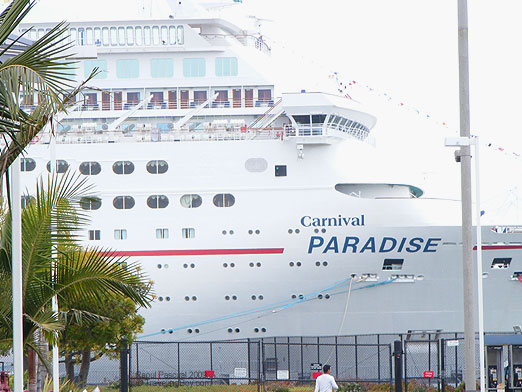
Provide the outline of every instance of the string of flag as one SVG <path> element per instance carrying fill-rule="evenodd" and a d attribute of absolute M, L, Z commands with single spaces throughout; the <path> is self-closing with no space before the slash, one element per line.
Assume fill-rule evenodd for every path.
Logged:
<path fill-rule="evenodd" d="M 424 110 L 416 105 L 409 104 L 406 100 L 396 98 L 390 93 L 362 81 L 343 77 L 341 73 L 322 63 L 315 57 L 305 56 L 297 52 L 283 43 L 270 37 L 264 36 L 264 39 L 270 41 L 273 46 L 281 47 L 286 53 L 290 52 L 299 59 L 315 66 L 323 70 L 328 77 L 335 85 L 337 93 L 347 99 L 353 100 L 358 97 L 358 93 L 363 92 L 368 95 L 378 97 L 387 103 L 407 112 L 417 115 L 426 120 L 446 130 L 445 134 L 453 133 L 458 134 L 458 130 L 448 121 L 439 119 L 430 112 Z M 495 151 L 504 155 L 522 162 L 522 154 L 492 141 L 481 141 L 481 147 Z"/>

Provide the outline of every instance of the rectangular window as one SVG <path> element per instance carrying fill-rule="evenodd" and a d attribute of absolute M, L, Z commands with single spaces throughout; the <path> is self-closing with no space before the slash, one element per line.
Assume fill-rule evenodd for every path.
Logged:
<path fill-rule="evenodd" d="M 143 45 L 143 37 L 142 28 L 138 26 L 136 27 L 135 28 L 135 35 L 136 45 L 139 46 Z"/>
<path fill-rule="evenodd" d="M 174 72 L 174 63 L 172 59 L 151 59 L 151 74 L 152 78 L 164 78 L 173 77 Z"/>
<path fill-rule="evenodd" d="M 127 102 L 124 108 L 124 110 L 126 110 L 138 104 L 140 100 L 140 93 L 138 92 L 128 92 L 127 95 Z"/>
<path fill-rule="evenodd" d="M 102 110 L 110 110 L 110 102 L 111 96 L 109 92 L 102 92 Z"/>
<path fill-rule="evenodd" d="M 103 46 L 108 46 L 110 41 L 109 40 L 109 30 L 107 27 L 103 27 L 105 28 L 102 28 L 102 40 Z"/>
<path fill-rule="evenodd" d="M 159 27 L 157 26 L 153 26 L 152 29 L 152 41 L 153 45 L 157 46 L 160 45 L 160 34 Z"/>
<path fill-rule="evenodd" d="M 184 109 L 188 108 L 189 104 L 189 91 L 187 90 L 181 90 L 180 93 L 180 104 L 182 109 Z"/>
<path fill-rule="evenodd" d="M 127 36 L 126 34 L 127 41 L 127 45 L 131 45 L 130 46 L 134 45 L 134 31 L 132 27 L 127 27 Z"/>
<path fill-rule="evenodd" d="M 159 239 L 168 239 L 169 237 L 169 229 L 167 228 L 158 228 L 160 229 L 156 229 L 156 238 Z"/>
<path fill-rule="evenodd" d="M 258 98 L 260 101 L 264 101 L 266 102 L 271 100 L 271 90 L 269 89 L 259 89 L 258 92 Z"/>
<path fill-rule="evenodd" d="M 110 30 L 110 42 L 111 46 L 116 46 L 118 43 L 118 36 L 116 27 L 111 27 Z"/>
<path fill-rule="evenodd" d="M 94 42 L 96 46 L 101 46 L 102 42 L 102 35 L 101 30 L 98 26 L 97 28 L 94 28 Z"/>
<path fill-rule="evenodd" d="M 404 264 L 404 259 L 385 259 L 383 265 L 382 269 L 385 270 L 402 270 L 403 262 Z"/>
<path fill-rule="evenodd" d="M 127 230 L 125 229 L 115 229 L 114 232 L 114 239 L 117 240 L 126 240 L 127 238 Z"/>
<path fill-rule="evenodd" d="M 186 239 L 191 238 L 195 238 L 195 229 L 193 228 L 182 228 L 182 238 Z"/>
<path fill-rule="evenodd" d="M 241 107 L 241 90 L 239 89 L 233 89 L 233 107 Z"/>
<path fill-rule="evenodd" d="M 253 89 L 245 89 L 245 106 L 248 107 L 253 107 Z"/>
<path fill-rule="evenodd" d="M 144 29 L 144 45 L 146 46 L 150 46 L 151 44 L 151 29 L 149 26 L 145 26 Z"/>
<path fill-rule="evenodd" d="M 492 261 L 491 268 L 494 269 L 500 269 L 509 268 L 512 258 L 494 258 L 493 263 Z"/>
<path fill-rule="evenodd" d="M 94 240 L 100 240 L 100 230 L 89 230 L 89 240 L 93 241 Z"/>
<path fill-rule="evenodd" d="M 98 73 L 95 77 L 94 79 L 106 79 L 107 77 L 107 61 L 105 60 L 86 60 L 82 63 L 84 63 L 84 72 L 85 78 L 89 77 L 94 68 L 98 68 Z"/>
<path fill-rule="evenodd" d="M 174 26 L 170 26 L 169 29 L 169 44 L 171 45 L 175 45 L 176 43 L 176 27 Z"/>
<path fill-rule="evenodd" d="M 176 109 L 177 105 L 177 101 L 176 98 L 177 92 L 174 90 L 170 91 L 168 91 L 168 108 L 171 109 Z"/>
<path fill-rule="evenodd" d="M 125 60 L 117 60 L 116 64 L 117 72 L 117 78 L 139 78 L 139 61 L 136 59 L 127 59 Z"/>
<path fill-rule="evenodd" d="M 114 92 L 114 110 L 121 110 L 122 108 L 122 92 Z"/>
<path fill-rule="evenodd" d="M 276 165 L 275 168 L 275 176 L 278 177 L 287 176 L 287 166 L 285 165 Z"/>
<path fill-rule="evenodd" d="M 89 45 L 93 45 L 94 41 L 93 30 L 92 28 L 86 28 L 86 44 Z"/>
<path fill-rule="evenodd" d="M 84 95 L 84 109 L 89 110 L 98 110 L 97 95 L 97 93 L 87 93 L 85 94 Z"/>
<path fill-rule="evenodd" d="M 206 101 L 207 99 L 207 91 L 205 90 L 200 90 L 198 91 L 194 91 L 194 100 L 195 104 L 200 104 Z"/>
<path fill-rule="evenodd" d="M 215 62 L 215 66 L 216 76 L 238 76 L 238 61 L 236 57 L 217 57 Z"/>
<path fill-rule="evenodd" d="M 150 94 L 152 97 L 150 101 L 147 105 L 148 109 L 161 109 L 166 108 L 166 103 L 164 106 L 164 93 L 162 92 L 151 92 Z"/>
<path fill-rule="evenodd" d="M 183 73 L 185 77 L 204 77 L 206 74 L 206 66 L 204 58 L 187 58 L 183 60 Z"/>

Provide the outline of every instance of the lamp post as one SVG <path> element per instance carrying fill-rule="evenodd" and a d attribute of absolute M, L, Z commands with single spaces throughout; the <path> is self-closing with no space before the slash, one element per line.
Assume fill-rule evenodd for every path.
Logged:
<path fill-rule="evenodd" d="M 475 210 L 476 228 L 477 272 L 477 288 L 478 310 L 479 334 L 479 339 L 480 377 L 480 392 L 486 392 L 485 379 L 485 357 L 484 334 L 484 315 L 483 294 L 482 249 L 481 227 L 480 192 L 479 140 L 479 138 L 475 136 L 471 138 L 465 137 L 447 137 L 445 140 L 445 146 L 452 147 L 474 146 L 475 156 Z"/>

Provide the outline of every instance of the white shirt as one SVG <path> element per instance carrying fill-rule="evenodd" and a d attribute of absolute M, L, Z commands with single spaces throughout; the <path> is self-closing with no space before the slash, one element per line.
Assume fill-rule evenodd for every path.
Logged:
<path fill-rule="evenodd" d="M 316 378 L 315 392 L 330 392 L 334 391 L 338 389 L 338 387 L 335 381 L 334 377 L 329 374 L 323 374 Z"/>

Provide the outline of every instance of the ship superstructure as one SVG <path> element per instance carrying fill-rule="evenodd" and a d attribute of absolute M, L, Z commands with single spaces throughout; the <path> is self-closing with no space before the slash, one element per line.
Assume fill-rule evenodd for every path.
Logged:
<path fill-rule="evenodd" d="M 290 335 L 327 335 L 396 332 L 411 330 L 462 331 L 460 211 L 457 201 L 423 197 L 423 190 L 408 180 L 409 167 L 398 173 L 374 152 L 371 130 L 377 121 L 357 103 L 344 97 L 312 92 L 287 93 L 277 98 L 271 78 L 270 48 L 259 35 L 207 14 L 189 1 L 171 2 L 172 13 L 162 20 L 92 21 L 71 23 L 69 30 L 79 64 L 72 71 L 80 81 L 97 68 L 99 73 L 56 129 L 57 172 L 74 170 L 92 179 L 100 199 L 86 199 L 81 207 L 91 212 L 92 222 L 85 234 L 85 243 L 116 249 L 119 254 L 139 260 L 155 284 L 156 298 L 151 308 L 142 312 L 146 319 L 144 336 L 156 339 L 222 339 Z M 519 323 L 522 264 L 522 229 L 513 225 L 483 229 L 485 303 L 488 309 L 487 331 L 507 331 Z M 35 140 L 22 160 L 23 180 L 28 190 L 27 203 L 38 177 L 50 169 L 50 134 L 42 134 Z M 36 39 L 52 27 L 51 23 L 35 23 L 20 30 L 31 29 L 27 36 Z M 24 97 L 24 104 L 29 111 L 37 98 Z"/>

